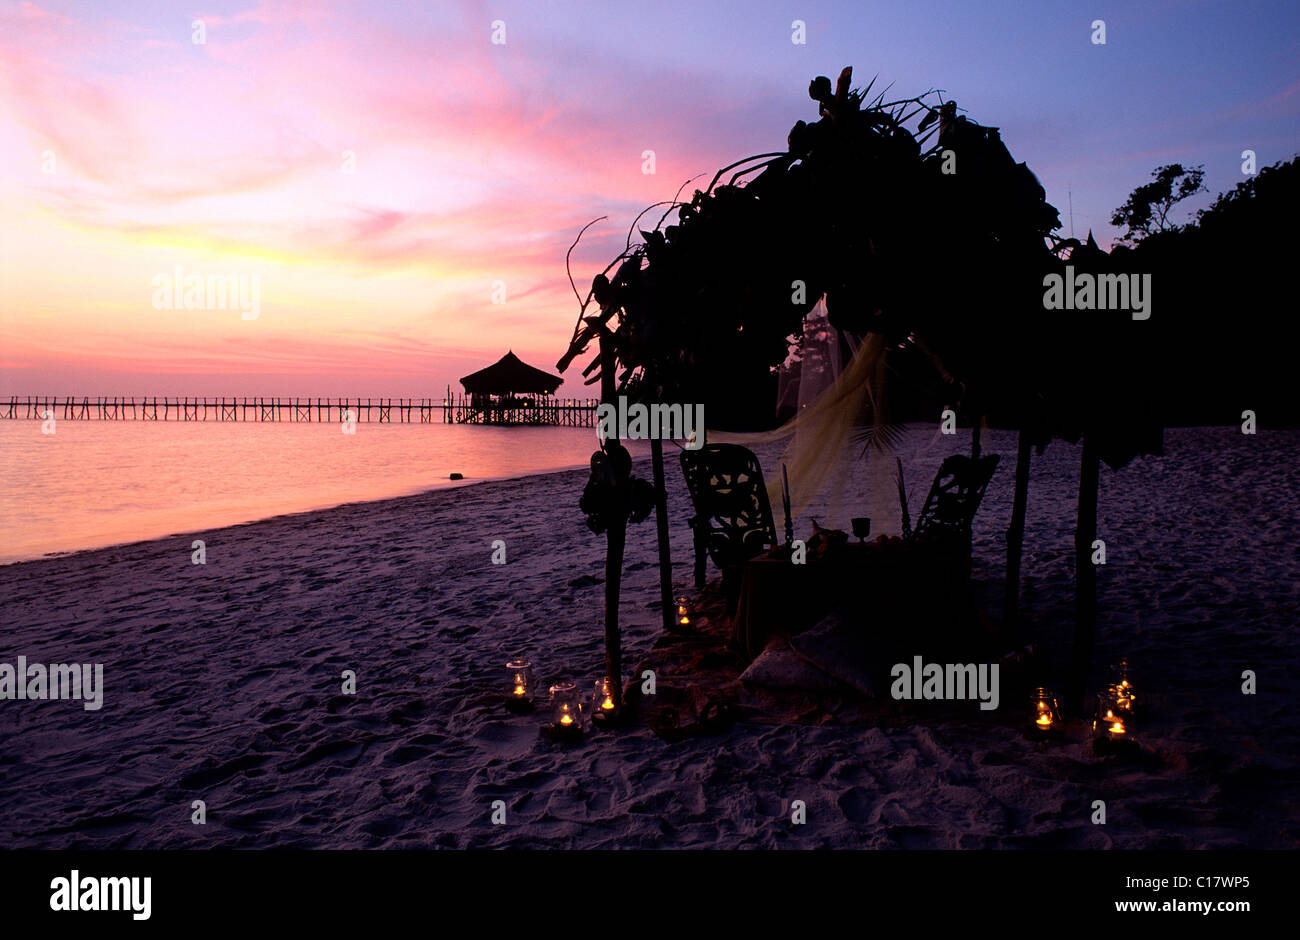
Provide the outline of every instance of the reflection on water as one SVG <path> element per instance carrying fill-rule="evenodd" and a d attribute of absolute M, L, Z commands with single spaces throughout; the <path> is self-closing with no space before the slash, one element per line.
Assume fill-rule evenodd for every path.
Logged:
<path fill-rule="evenodd" d="M 537 473 L 585 465 L 596 446 L 593 429 L 476 427 L 435 424 L 358 424 L 354 435 L 342 434 L 338 423 L 185 423 L 60 421 L 54 435 L 42 435 L 40 421 L 0 421 L 0 470 L 7 484 L 0 488 L 0 563 L 51 553 L 110 545 L 249 521 L 270 516 L 459 485 L 448 480 L 451 473 L 464 473 L 464 482 Z"/>

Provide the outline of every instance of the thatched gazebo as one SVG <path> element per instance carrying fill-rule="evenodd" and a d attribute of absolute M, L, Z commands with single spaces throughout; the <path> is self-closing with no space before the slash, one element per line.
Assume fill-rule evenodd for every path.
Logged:
<path fill-rule="evenodd" d="M 542 423 L 545 411 L 542 407 L 544 400 L 553 394 L 563 382 L 562 378 L 523 362 L 509 350 L 502 358 L 492 365 L 461 378 L 460 382 L 469 397 L 468 407 L 458 410 L 457 421 L 464 423 L 516 424 L 523 423 Z"/>

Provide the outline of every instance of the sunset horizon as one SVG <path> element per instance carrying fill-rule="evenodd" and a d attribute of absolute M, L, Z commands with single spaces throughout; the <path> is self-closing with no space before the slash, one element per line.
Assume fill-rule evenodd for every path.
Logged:
<path fill-rule="evenodd" d="M 202 6 L 26 2 L 2 6 L 0 153 L 7 220 L 0 285 L 0 394 L 433 396 L 512 347 L 524 360 L 550 369 L 578 310 L 565 270 L 565 253 L 584 224 L 603 215 L 572 254 L 573 277 L 581 286 L 603 267 L 641 209 L 699 185 L 739 156 L 780 149 L 786 127 L 807 108 L 800 84 L 853 63 L 856 77 L 904 97 L 939 88 L 974 120 L 996 126 L 1017 157 L 1028 162 L 1061 212 L 1062 234 L 1093 232 L 1106 248 L 1118 234 L 1108 215 L 1157 163 L 1204 164 L 1211 196 L 1240 180 L 1241 150 L 1253 148 L 1261 166 L 1290 158 L 1300 107 L 1282 30 L 1246 55 L 1246 39 L 1273 5 L 1259 4 L 1245 17 L 1190 3 L 1177 18 L 1103 4 L 1077 22 L 1007 3 L 975 10 L 849 11 L 811 2 L 796 21 L 781 5 L 761 5 L 739 18 L 719 9 L 684 3 L 606 18 L 597 6 L 574 4 L 546 14 L 522 4 L 371 8 L 358 3 L 235 2 Z M 244 321 L 237 310 L 157 309 L 154 279 L 179 267 L 195 275 L 259 279 L 261 315 Z M 1159 86 L 1177 72 L 1177 94 L 1137 96 L 1133 86 Z M 1092 17 L 1105 19 L 1111 32 L 1104 46 L 1087 42 Z M 562 395 L 590 395 L 576 375 L 566 375 Z"/>

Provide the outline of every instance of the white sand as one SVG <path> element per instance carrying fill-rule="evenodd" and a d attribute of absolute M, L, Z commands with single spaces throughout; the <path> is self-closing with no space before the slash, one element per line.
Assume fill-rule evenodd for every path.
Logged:
<path fill-rule="evenodd" d="M 910 727 L 865 728 L 822 715 L 819 724 L 740 723 L 729 734 L 668 745 L 643 727 L 565 747 L 538 740 L 539 716 L 511 717 L 499 705 L 501 665 L 517 651 L 531 655 L 544 682 L 568 674 L 585 690 L 603 667 L 600 577 L 604 540 L 589 533 L 576 506 L 586 471 L 494 483 L 284 517 L 232 528 L 0 567 L 4 636 L 0 662 L 104 662 L 104 709 L 88 713 L 77 702 L 0 702 L 0 843 L 12 848 L 373 847 L 1085 847 L 1089 848 L 1288 847 L 1300 846 L 1296 626 L 1300 603 L 1296 534 L 1300 433 L 1168 431 L 1167 454 L 1102 476 L 1100 531 L 1110 555 L 1101 577 L 1097 664 L 1127 655 L 1135 664 L 1150 712 L 1140 732 L 1148 757 L 1137 765 L 1099 759 L 1079 737 L 1056 746 L 1031 743 L 1020 734 L 1021 701 L 1004 701 L 1000 714 L 911 711 Z M 1073 627 L 1071 576 L 1077 449 L 1057 442 L 1033 465 L 1023 600 L 1049 656 L 1063 671 Z M 630 529 L 622 609 L 629 671 L 658 635 L 654 528 L 651 520 Z M 992 433 L 985 448 L 1005 455 L 976 524 L 976 575 L 999 581 L 1015 448 L 1011 435 Z M 690 584 L 690 541 L 680 472 L 670 465 L 674 561 L 680 589 Z M 914 514 L 942 454 L 966 446 L 962 435 L 908 467 Z M 1240 695 L 1242 669 L 1258 671 L 1259 695 Z M 190 564 L 190 541 L 207 540 L 207 566 Z M 807 803 L 807 825 L 789 823 L 791 800 Z M 357 672 L 357 695 L 339 694 L 344 669 Z M 507 803 L 508 825 L 490 825 L 491 803 Z M 508 564 L 490 564 L 494 539 L 507 542 Z M 207 803 L 207 826 L 189 822 L 196 798 Z M 1097 798 L 1107 802 L 1107 825 L 1089 822 Z"/>

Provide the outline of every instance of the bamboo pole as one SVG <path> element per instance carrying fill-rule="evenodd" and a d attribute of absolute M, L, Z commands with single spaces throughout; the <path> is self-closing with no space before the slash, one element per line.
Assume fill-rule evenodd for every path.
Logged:
<path fill-rule="evenodd" d="M 666 493 L 662 440 L 656 436 L 651 439 L 651 446 L 658 550 L 660 574 L 660 589 L 663 627 L 666 632 L 673 632 L 676 627 L 668 517 L 667 516 Z"/>
<path fill-rule="evenodd" d="M 662 623 L 665 632 L 675 632 L 677 621 L 674 599 L 670 541 L 662 437 L 657 435 L 650 440 L 651 449 L 653 481 L 655 497 L 656 536 L 660 574 L 660 592 Z M 651 374 L 648 386 L 659 389 Z"/>
<path fill-rule="evenodd" d="M 1078 715 L 1082 715 L 1086 684 L 1091 667 L 1096 626 L 1096 570 L 1091 561 L 1092 544 L 1095 539 L 1099 481 L 1099 461 L 1095 446 L 1086 434 L 1083 441 L 1077 523 L 1075 540 L 1076 594 L 1076 624 L 1068 701 L 1069 707 Z"/>
<path fill-rule="evenodd" d="M 617 510 L 607 527 L 607 551 L 605 567 L 605 613 L 606 675 L 612 689 L 615 712 L 622 708 L 622 682 L 621 639 L 618 620 L 622 565 L 626 534 L 626 515 Z M 616 405 L 616 356 L 612 335 L 602 331 L 600 341 L 602 401 Z M 620 444 L 617 436 L 609 436 L 602 447 L 607 453 Z M 615 486 L 624 490 L 627 481 L 615 479 Z"/>
<path fill-rule="evenodd" d="M 1030 436 L 1023 427 L 1019 433 L 1012 517 L 1007 533 L 1007 564 L 1005 584 L 1004 616 L 1007 623 L 1019 634 L 1019 605 L 1021 565 L 1031 454 Z"/>

